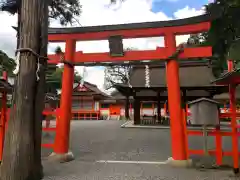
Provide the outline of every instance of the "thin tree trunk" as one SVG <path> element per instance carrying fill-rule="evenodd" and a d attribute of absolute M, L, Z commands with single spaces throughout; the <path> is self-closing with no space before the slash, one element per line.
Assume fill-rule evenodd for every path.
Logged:
<path fill-rule="evenodd" d="M 9 121 L 4 147 L 3 159 L 1 166 L 1 180 L 33 180 L 34 165 L 34 106 L 36 78 L 36 62 L 37 58 L 32 53 L 26 52 L 22 52 L 20 58 L 20 65 L 17 83 L 16 95 L 15 97 L 16 106 L 14 111 L 11 111 L 11 117 Z M 38 37 L 40 36 L 40 21 L 39 19 L 42 14 L 40 10 L 41 0 L 21 0 L 21 10 L 20 43 L 20 48 L 30 48 L 34 51 L 38 53 L 39 47 Z"/>
<path fill-rule="evenodd" d="M 43 176 L 43 169 L 41 161 L 41 154 L 42 124 L 42 114 L 44 106 L 45 88 L 45 74 L 47 65 L 47 61 L 43 61 L 45 60 L 43 58 L 40 67 L 39 72 L 38 74 L 40 79 L 39 80 L 36 86 L 35 108 L 35 114 L 34 135 L 34 156 L 35 170 L 34 175 L 36 180 L 42 178 Z M 48 0 L 40 0 L 42 1 L 41 6 L 41 10 L 42 14 L 40 22 L 41 24 L 41 35 L 39 41 L 41 46 L 40 49 L 39 54 L 44 57 L 47 57 L 47 53 L 48 35 Z"/>

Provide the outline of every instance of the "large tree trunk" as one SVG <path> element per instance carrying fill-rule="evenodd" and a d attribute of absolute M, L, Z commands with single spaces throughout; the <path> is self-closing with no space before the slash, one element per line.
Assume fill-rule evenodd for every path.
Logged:
<path fill-rule="evenodd" d="M 34 166 L 33 165 L 35 161 L 34 154 L 34 138 L 35 130 L 34 126 L 35 116 L 34 110 L 35 111 L 34 105 L 36 80 L 36 65 L 37 57 L 31 53 L 27 52 L 22 52 L 20 58 L 20 63 L 19 74 L 18 74 L 15 98 L 15 109 L 12 109 L 5 140 L 3 158 L 1 166 L 1 180 L 34 180 L 33 174 L 34 172 Z M 42 0 L 22 0 L 21 9 L 20 42 L 20 48 L 30 48 L 34 51 L 38 53 L 39 51 L 39 38 L 41 29 L 40 24 L 40 16 L 42 15 L 40 9 Z"/>
<path fill-rule="evenodd" d="M 42 59 L 38 75 L 40 79 L 39 80 L 36 86 L 35 109 L 34 140 L 34 160 L 35 168 L 33 173 L 35 177 L 33 178 L 36 179 L 41 179 L 43 176 L 43 169 L 41 161 L 41 156 L 42 124 L 42 113 L 44 108 L 45 86 L 45 74 L 47 65 L 47 61 L 44 61 L 44 59 Z M 42 15 L 40 20 L 41 26 L 41 35 L 39 40 L 41 47 L 40 45 L 39 54 L 43 57 L 47 57 L 48 32 L 48 4 L 49 0 L 40 0 L 42 1 L 40 9 L 41 9 Z"/>

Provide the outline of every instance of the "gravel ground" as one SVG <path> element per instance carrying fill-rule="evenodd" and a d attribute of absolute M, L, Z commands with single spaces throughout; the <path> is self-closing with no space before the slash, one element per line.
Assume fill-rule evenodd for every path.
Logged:
<path fill-rule="evenodd" d="M 123 121 L 73 121 L 71 125 L 71 150 L 75 157 L 74 161 L 60 164 L 43 160 L 45 175 L 44 180 L 127 180 L 208 180 L 225 180 L 240 179 L 235 177 L 231 177 L 232 173 L 230 170 L 208 170 L 202 171 L 191 168 L 191 169 L 174 168 L 167 165 L 147 164 L 110 163 L 103 163 L 97 162 L 102 160 L 115 161 L 147 161 L 162 162 L 168 159 L 171 155 L 171 151 L 170 134 L 169 129 L 137 129 L 119 128 Z M 200 138 L 191 137 L 189 140 L 190 147 L 194 149 L 198 148 L 202 148 Z M 49 142 L 53 141 L 54 134 L 47 136 L 44 134 L 43 142 Z M 52 151 L 44 148 L 42 152 L 43 157 L 45 157 Z M 227 149 L 230 144 L 224 143 Z M 212 144 L 213 140 L 210 140 L 210 145 L 215 146 Z"/>

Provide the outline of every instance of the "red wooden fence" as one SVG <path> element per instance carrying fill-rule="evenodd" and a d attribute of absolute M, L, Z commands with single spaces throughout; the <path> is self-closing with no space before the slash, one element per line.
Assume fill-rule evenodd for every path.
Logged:
<path fill-rule="evenodd" d="M 225 126 L 230 128 L 228 129 L 230 130 L 225 131 L 221 129 L 221 126 L 216 126 L 215 129 L 213 128 L 210 130 L 208 130 L 208 136 L 215 136 L 215 141 L 216 149 L 214 150 L 210 150 L 207 152 L 211 155 L 217 156 L 216 157 L 216 164 L 218 165 L 222 165 L 222 162 L 223 156 L 233 156 L 233 150 L 231 151 L 223 151 L 222 146 L 222 137 L 225 136 L 229 136 L 233 137 L 234 135 L 234 133 L 232 131 L 231 125 L 229 121 L 229 126 Z M 202 130 L 190 130 L 186 128 L 186 133 L 187 135 L 196 136 L 203 136 L 203 134 Z M 204 154 L 204 150 L 197 150 L 189 149 L 187 145 L 187 147 L 186 152 L 189 154 L 202 155 Z M 221 113 L 220 115 L 220 119 L 223 118 L 231 118 L 231 113 Z M 237 117 L 240 117 L 240 113 L 237 113 Z M 240 132 L 237 132 L 237 136 L 240 136 Z M 239 126 L 238 124 L 236 128 L 240 128 L 240 124 Z M 239 153 L 240 155 L 240 152 Z"/>

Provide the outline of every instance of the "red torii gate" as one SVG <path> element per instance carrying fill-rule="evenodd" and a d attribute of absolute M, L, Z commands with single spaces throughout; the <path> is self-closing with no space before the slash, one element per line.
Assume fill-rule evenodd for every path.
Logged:
<path fill-rule="evenodd" d="M 110 62 L 114 64 L 125 64 L 125 61 L 130 61 L 127 63 L 147 63 L 143 60 L 160 61 L 166 61 L 167 84 L 168 90 L 168 100 L 169 104 L 172 145 L 172 156 L 174 160 L 181 161 L 185 161 L 188 159 L 186 151 L 186 135 L 184 132 L 186 124 L 183 119 L 181 104 L 181 99 L 179 77 L 179 66 L 176 59 L 172 59 L 172 55 L 176 52 L 176 35 L 194 34 L 202 32 L 208 31 L 210 27 L 210 22 L 212 18 L 209 14 L 185 19 L 158 22 L 136 23 L 131 24 L 113 25 L 88 27 L 66 28 L 50 28 L 48 38 L 50 42 L 66 42 L 64 70 L 62 80 L 62 91 L 60 107 L 60 119 L 57 123 L 57 129 L 55 142 L 54 153 L 64 157 L 69 154 L 69 138 L 71 114 L 71 103 L 74 72 L 74 65 L 106 65 Z M 109 52 L 103 53 L 90 53 L 76 52 L 75 48 L 77 40 L 81 41 L 94 40 L 106 40 L 113 36 L 121 36 L 121 38 L 130 38 L 155 37 L 164 36 L 165 47 L 159 48 L 159 46 L 156 50 L 136 51 L 130 51 L 124 52 L 124 55 L 115 57 L 111 56 Z M 185 59 L 203 57 L 212 57 L 212 47 L 195 47 L 193 48 L 186 48 L 179 54 L 178 59 Z M 55 64 L 61 63 L 60 55 L 54 54 L 56 55 L 48 55 L 49 60 L 48 63 Z"/>

